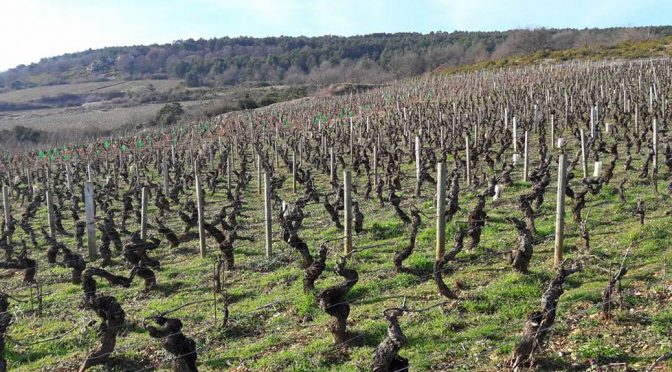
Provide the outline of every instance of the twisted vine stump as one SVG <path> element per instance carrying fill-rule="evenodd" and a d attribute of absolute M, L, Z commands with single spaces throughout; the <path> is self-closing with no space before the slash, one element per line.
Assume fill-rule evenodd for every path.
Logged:
<path fill-rule="evenodd" d="M 643 200 L 639 199 L 636 206 L 635 213 L 639 219 L 640 225 L 643 225 L 645 220 L 646 208 Z"/>
<path fill-rule="evenodd" d="M 153 270 L 149 268 L 142 265 L 142 263 L 137 266 L 134 266 L 131 272 L 131 280 L 136 276 L 140 277 L 144 282 L 144 290 L 149 291 L 153 289 L 157 286 L 156 276 Z"/>
<path fill-rule="evenodd" d="M 22 241 L 24 246 L 23 250 L 21 252 L 16 259 L 9 260 L 5 262 L 0 262 L 0 269 L 11 269 L 24 270 L 23 284 L 35 283 L 35 277 L 37 269 L 37 265 L 36 260 L 32 259 L 27 256 L 28 252 L 27 248 L 25 246 L 25 242 Z"/>
<path fill-rule="evenodd" d="M 101 322 L 98 328 L 97 334 L 100 342 L 100 346 L 89 353 L 83 363 L 80 365 L 79 372 L 81 372 L 93 366 L 104 363 L 109 359 L 109 355 L 113 352 L 116 345 L 116 336 L 121 326 L 123 326 L 125 318 L 125 313 L 115 298 L 111 296 L 107 296 L 97 295 L 85 302 L 85 308 L 92 310 L 97 314 Z"/>
<path fill-rule="evenodd" d="M 572 274 L 581 270 L 581 266 L 576 266 L 569 268 L 565 268 L 564 265 L 560 265 L 555 276 L 551 281 L 548 288 L 542 296 L 541 303 L 541 310 L 535 311 L 529 315 L 523 330 L 523 336 L 521 340 L 517 345 L 509 362 L 509 366 L 515 371 L 521 371 L 534 365 L 534 354 L 543 347 L 545 342 L 549 335 L 554 324 L 556 316 L 558 302 L 560 297 L 564 293 L 563 285 L 567 277 Z"/>
<path fill-rule="evenodd" d="M 87 356 L 80 366 L 79 371 L 81 372 L 93 366 L 105 363 L 109 358 L 110 354 L 114 351 L 116 344 L 116 337 L 119 330 L 123 325 L 125 321 L 125 313 L 121 306 L 113 296 L 101 295 L 96 294 L 97 289 L 97 285 L 94 277 L 97 276 L 105 279 L 112 285 L 120 286 L 125 288 L 129 288 L 136 273 L 133 269 L 129 278 L 122 276 L 112 274 L 100 268 L 89 268 L 84 271 L 82 283 L 83 295 L 83 307 L 93 311 L 97 314 L 101 321 L 97 331 L 98 338 L 100 342 L 100 346 L 92 350 Z"/>
<path fill-rule="evenodd" d="M 392 205 L 397 215 L 403 223 L 404 225 L 408 225 L 412 223 L 411 219 L 406 212 L 402 209 L 400 205 L 402 200 L 394 191 L 391 191 L 389 197 L 389 201 Z"/>
<path fill-rule="evenodd" d="M 514 217 L 505 219 L 515 225 L 518 232 L 519 240 L 519 247 L 511 251 L 510 256 L 510 263 L 514 269 L 522 273 L 527 273 L 528 271 L 529 264 L 531 260 L 533 252 L 532 236 L 532 232 L 524 221 Z"/>
<path fill-rule="evenodd" d="M 305 216 L 303 210 L 304 202 L 297 201 L 297 203 L 285 207 L 278 215 L 278 220 L 282 230 L 281 232 L 283 240 L 287 243 L 301 255 L 302 259 L 302 268 L 304 269 L 310 266 L 314 260 L 310 252 L 307 244 L 298 234 L 298 229 L 302 226 L 302 222 Z"/>
<path fill-rule="evenodd" d="M 364 232 L 364 227 L 363 229 L 364 221 L 364 215 L 361 211 L 359 207 L 359 203 L 353 200 L 352 205 L 354 224 L 354 230 L 356 234 L 360 234 Z"/>
<path fill-rule="evenodd" d="M 148 331 L 149 335 L 154 338 L 160 339 L 164 349 L 175 356 L 173 363 L 173 370 L 176 372 L 198 372 L 196 363 L 197 359 L 197 354 L 196 345 L 193 339 L 187 337 L 181 332 L 183 324 L 179 319 L 173 318 L 167 318 L 163 316 L 150 317 L 158 326 L 151 325 L 145 320 L 143 323 L 143 328 Z"/>
<path fill-rule="evenodd" d="M 324 202 L 323 204 L 332 221 L 337 229 L 342 230 L 344 229 L 344 227 L 340 221 L 340 216 L 339 218 L 338 210 L 335 206 L 330 203 L 328 196 L 324 196 Z"/>
<path fill-rule="evenodd" d="M 450 189 L 448 193 L 449 194 L 448 207 L 446 208 L 445 215 L 446 222 L 450 222 L 455 214 L 459 211 L 459 193 L 460 189 L 459 184 L 459 174 L 457 170 L 455 170 L 452 175 L 451 180 L 451 184 Z"/>
<path fill-rule="evenodd" d="M 4 293 L 0 292 L 0 372 L 7 372 L 7 365 L 5 347 L 5 335 L 9 327 L 12 323 L 12 315 L 8 311 L 9 302 L 8 301 L 8 295 Z"/>
<path fill-rule="evenodd" d="M 303 287 L 304 293 L 309 293 L 313 291 L 315 282 L 323 272 L 326 267 L 326 261 L 328 248 L 325 242 L 324 244 L 321 245 L 317 258 L 313 259 L 310 265 L 306 267 L 304 272 Z"/>
<path fill-rule="evenodd" d="M 159 260 L 150 258 L 147 254 L 147 251 L 153 250 L 159 247 L 160 243 L 159 239 L 152 237 L 147 241 L 142 240 L 138 231 L 132 235 L 131 241 L 124 245 L 123 250 L 123 254 L 127 261 L 133 266 L 142 266 L 146 267 L 159 268 L 160 264 Z"/>
<path fill-rule="evenodd" d="M 343 277 L 346 280 L 340 284 L 330 287 L 324 290 L 317 295 L 318 304 L 320 308 L 331 316 L 330 328 L 335 344 L 340 345 L 347 341 L 346 326 L 347 321 L 350 311 L 350 305 L 345 299 L 346 293 L 358 282 L 358 273 L 353 269 L 346 269 L 347 256 L 342 256 L 339 260 L 335 269 L 336 274 Z"/>
<path fill-rule="evenodd" d="M 61 263 L 57 263 L 72 270 L 71 275 L 71 280 L 73 284 L 81 284 L 81 277 L 82 273 L 86 268 L 86 262 L 81 255 L 73 252 L 63 244 L 50 237 L 44 228 L 42 232 L 47 243 L 51 246 L 47 252 L 47 259 L 48 263 L 56 263 L 56 259 L 59 252 L 63 252 L 63 258 Z"/>
<path fill-rule="evenodd" d="M 9 232 L 9 225 L 11 225 L 12 221 L 11 209 L 9 195 L 9 187 L 6 185 L 2 185 L 2 198 L 5 227 L 1 232 L 4 233 Z M 11 245 L 12 235 L 11 233 L 7 234 L 8 235 L 3 235 L 3 239 L 7 245 Z"/>
<path fill-rule="evenodd" d="M 220 230 L 211 223 L 204 222 L 203 226 L 205 231 L 206 231 L 217 241 L 221 253 L 224 259 L 223 261 L 218 262 L 218 271 L 221 272 L 221 265 L 226 271 L 233 270 L 235 264 L 234 245 L 235 240 L 239 238 L 237 234 L 237 226 L 225 234 L 222 230 Z"/>
<path fill-rule="evenodd" d="M 467 235 L 471 238 L 470 243 L 468 249 L 473 250 L 479 246 L 481 237 L 482 230 L 485 225 L 487 215 L 485 211 L 485 202 L 486 192 L 481 194 L 477 195 L 477 204 L 474 209 L 470 213 L 468 218 L 469 226 L 467 231 Z"/>
<path fill-rule="evenodd" d="M 394 258 L 394 263 L 397 273 L 407 272 L 411 271 L 407 268 L 403 267 L 403 261 L 409 257 L 412 253 L 415 247 L 416 243 L 416 239 L 419 227 L 421 223 L 420 213 L 417 209 L 413 208 L 411 211 L 413 221 L 411 226 L 411 230 L 409 240 L 409 244 L 405 248 L 401 250 L 396 252 Z"/>
<path fill-rule="evenodd" d="M 581 243 L 581 247 L 586 254 L 590 251 L 590 235 L 589 230 L 587 224 L 587 219 L 585 219 L 580 222 L 579 227 L 579 235 Z"/>
<path fill-rule="evenodd" d="M 155 216 L 153 221 L 156 227 L 157 232 L 163 236 L 170 244 L 170 248 L 178 248 L 182 241 L 174 231 L 170 228 L 166 226 L 159 216 Z"/>
<path fill-rule="evenodd" d="M 0 250 L 4 250 L 5 252 L 5 259 L 8 261 L 12 260 L 13 253 L 13 248 L 12 244 L 7 242 L 7 238 L 9 233 L 5 232 L 0 235 Z"/>
<path fill-rule="evenodd" d="M 460 228 L 456 231 L 455 238 L 455 244 L 451 250 L 435 260 L 433 271 L 433 277 L 437 285 L 440 294 L 451 299 L 456 299 L 457 295 L 446 285 L 443 279 L 443 275 L 444 267 L 448 262 L 453 260 L 459 252 L 461 252 L 464 246 L 464 239 L 467 232 Z"/>
<path fill-rule="evenodd" d="M 371 368 L 372 372 L 390 372 L 409 371 L 409 366 L 408 359 L 398 355 L 399 350 L 406 344 L 407 340 L 400 327 L 398 318 L 404 314 L 404 309 L 387 309 L 383 312 L 384 316 L 388 322 L 387 337 L 376 347 Z"/>

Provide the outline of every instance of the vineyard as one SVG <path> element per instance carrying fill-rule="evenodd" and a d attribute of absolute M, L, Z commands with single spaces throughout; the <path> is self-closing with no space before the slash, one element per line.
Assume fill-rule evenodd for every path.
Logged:
<path fill-rule="evenodd" d="M 340 97 L 316 97 L 227 114 L 213 119 L 80 143 L 59 144 L 32 151 L 3 151 L 0 161 L 3 209 L 0 272 L 0 370 L 98 371 L 323 370 L 669 370 L 672 353 L 672 288 L 668 271 L 672 223 L 672 137 L 669 132 L 672 60 L 564 63 L 440 76 L 430 75 Z"/>

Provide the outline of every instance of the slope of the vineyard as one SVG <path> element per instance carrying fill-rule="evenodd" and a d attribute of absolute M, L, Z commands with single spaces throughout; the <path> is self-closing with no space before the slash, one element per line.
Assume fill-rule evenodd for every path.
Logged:
<path fill-rule="evenodd" d="M 670 60 L 639 63 L 580 63 L 426 78 L 398 83 L 357 95 L 306 99 L 224 117 L 204 123 L 139 133 L 129 138 L 102 139 L 94 144 L 71 144 L 57 150 L 2 155 L 0 179 L 10 187 L 12 215 L 17 224 L 12 240 L 15 261 L 25 240 L 28 257 L 37 260 L 36 283 L 24 283 L 24 269 L 0 269 L 0 292 L 8 294 L 12 321 L 4 339 L 10 371 L 75 370 L 96 346 L 100 317 L 83 305 L 82 286 L 70 283 L 71 269 L 47 262 L 48 245 L 40 231 L 48 226 L 45 200 L 38 203 L 35 215 L 23 220 L 37 232 L 36 248 L 18 223 L 27 207 L 28 174 L 35 189 L 33 198 L 51 188 L 67 234 L 75 231 L 75 220 L 86 220 L 81 195 L 89 162 L 96 191 L 97 224 L 104 224 L 105 210 L 114 210 L 114 223 L 120 231 L 126 193 L 133 204 L 126 228 L 138 230 L 139 182 L 149 190 L 149 235 L 163 240 L 149 255 L 161 262 L 154 270 L 158 285 L 147 291 L 137 277 L 127 289 L 97 278 L 97 293 L 114 297 L 126 314 L 108 361 L 90 370 L 170 370 L 176 358 L 142 327 L 149 317 L 164 314 L 182 320 L 184 335 L 195 340 L 199 371 L 246 370 L 350 371 L 370 369 L 375 348 L 387 335 L 386 309 L 404 306 L 409 309 L 398 319 L 406 341 L 399 351 L 413 370 L 506 370 L 531 312 L 542 309 L 541 298 L 556 274 L 553 259 L 558 165 L 557 138 L 564 138 L 569 171 L 565 225 L 565 265 L 581 265 L 583 270 L 567 277 L 546 342 L 535 347 L 532 367 L 542 370 L 645 370 L 659 356 L 671 350 L 672 315 L 670 273 L 672 219 L 669 180 L 672 169 L 669 130 Z M 355 234 L 347 267 L 356 270 L 359 278 L 343 299 L 350 305 L 345 342 L 335 346 L 330 330 L 331 317 L 320 306 L 318 293 L 345 280 L 333 272 L 343 251 L 343 231 L 335 227 L 323 205 L 325 198 L 336 205 L 344 162 L 353 170 L 353 198 L 364 216 L 362 232 Z M 195 201 L 194 165 L 203 183 L 206 222 L 212 222 L 224 206 L 228 214 L 237 197 L 242 204 L 236 222 L 238 235 L 253 239 L 233 241 L 235 266 L 223 272 L 220 292 L 214 291 L 214 274 L 220 250 L 212 235 L 207 236 L 205 257 L 200 257 L 198 238 L 187 239 L 174 249 L 159 231 L 157 219 L 180 235 L 186 223 L 178 212 L 189 213 L 188 201 Z M 439 293 L 434 277 L 436 225 L 436 183 L 425 181 L 416 197 L 416 172 L 413 147 L 416 134 L 421 139 L 423 172 L 436 181 L 436 162 L 445 157 L 448 173 L 448 198 L 460 206 L 446 227 L 446 251 L 452 250 L 458 229 L 469 229 L 463 250 L 442 271 L 445 282 L 458 297 L 450 300 Z M 523 156 L 506 175 L 513 155 L 512 118 L 516 116 L 518 153 L 522 153 L 524 132 L 529 131 L 530 173 L 548 180 L 540 206 L 532 203 L 535 229 L 528 273 L 513 270 L 508 256 L 519 247 L 519 235 L 510 217 L 524 218 L 520 197 L 541 187 L 538 179 L 523 181 Z M 293 205 L 313 183 L 320 202 L 308 201 L 299 234 L 315 259 L 322 244 L 327 243 L 326 268 L 309 293 L 303 290 L 302 256 L 283 239 L 278 221 L 282 200 Z M 262 155 L 262 169 L 287 181 L 274 191 L 272 257 L 265 257 L 263 192 L 257 190 L 257 153 Z M 411 216 L 416 208 L 421 221 L 413 253 L 403 262 L 404 273 L 395 269 L 394 255 L 408 245 L 412 226 L 404 223 L 389 201 L 399 196 L 401 211 Z M 162 159 L 168 159 L 171 188 L 182 186 L 162 218 L 155 199 L 162 186 Z M 603 293 L 610 278 L 623 263 L 628 269 L 614 290 L 605 320 Z M 127 277 L 132 268 L 112 243 L 112 263 L 103 269 Z M 75 237 L 57 232 L 57 240 L 83 256 L 89 267 L 101 267 L 101 259 L 89 261 L 85 244 L 78 251 Z M 654 116 L 658 125 L 658 161 L 655 173 L 649 156 Z M 582 175 L 579 127 L 586 133 L 588 177 Z M 79 219 L 72 218 L 68 181 L 81 199 Z M 380 200 L 375 186 L 367 195 L 367 181 L 372 182 L 374 149 L 377 153 Z M 334 149 L 338 181 L 330 186 L 329 149 Z M 470 185 L 465 178 L 465 136 L 470 136 Z M 491 177 L 504 188 L 498 201 L 487 192 Z M 303 179 L 292 189 L 292 154 Z M 452 170 L 458 175 L 459 197 L 450 194 Z M 481 195 L 486 220 L 472 216 Z M 472 234 L 477 223 L 484 223 L 478 244 L 473 246 Z M 591 141 L 590 111 L 595 104 L 599 108 Z M 581 230 L 571 211 L 578 209 L 586 227 Z M 595 159 L 602 161 L 600 177 L 592 177 Z M 227 159 L 232 167 L 231 188 L 227 190 Z M 584 247 L 581 231 L 589 236 L 589 247 Z M 576 207 L 583 192 L 586 207 Z M 101 227 L 97 227 L 97 245 L 101 245 Z M 545 173 L 542 159 L 551 164 Z M 125 244 L 131 237 L 121 233 Z"/>

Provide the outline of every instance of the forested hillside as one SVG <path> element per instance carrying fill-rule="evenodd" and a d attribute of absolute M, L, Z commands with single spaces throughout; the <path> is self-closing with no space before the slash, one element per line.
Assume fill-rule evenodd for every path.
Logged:
<path fill-rule="evenodd" d="M 648 40 L 672 35 L 672 26 L 655 27 L 594 29 L 554 29 L 514 30 L 502 32 L 457 32 L 374 34 L 359 36 L 283 37 L 252 38 L 248 37 L 178 40 L 171 44 L 104 48 L 42 59 L 39 63 L 20 66 L 0 74 L 0 91 L 46 85 L 92 81 L 149 79 L 181 79 L 189 86 L 224 86 L 245 83 L 282 84 L 313 83 L 324 84 L 347 81 L 373 83 L 416 75 L 440 67 L 450 67 L 479 62 L 497 60 L 515 55 L 538 52 L 614 45 L 626 41 Z"/>

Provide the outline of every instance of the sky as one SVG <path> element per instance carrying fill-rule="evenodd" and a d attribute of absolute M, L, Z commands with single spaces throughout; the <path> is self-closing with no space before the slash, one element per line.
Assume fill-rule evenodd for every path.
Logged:
<path fill-rule="evenodd" d="M 553 28 L 571 28 L 663 25 L 672 23 L 672 0 L 412 0 L 0 0 L 0 71 L 22 64 L 37 62 L 42 58 L 100 47 L 160 43 L 169 43 L 178 39 L 247 36 L 284 36 L 353 35 L 379 32 L 484 31 L 542 27 Z"/>

